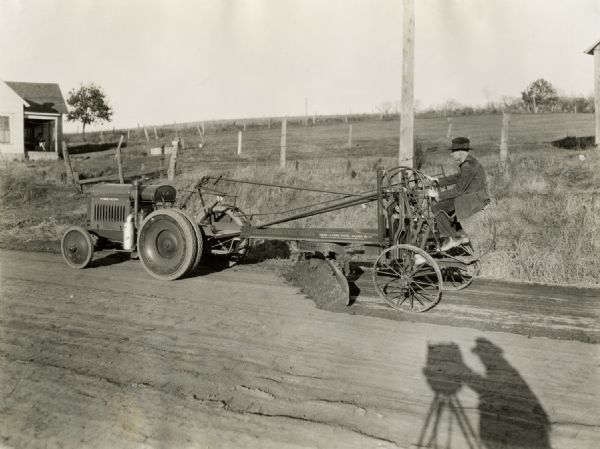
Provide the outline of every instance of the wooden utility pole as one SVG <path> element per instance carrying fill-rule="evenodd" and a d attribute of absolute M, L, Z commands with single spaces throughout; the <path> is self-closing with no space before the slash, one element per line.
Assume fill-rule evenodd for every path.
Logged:
<path fill-rule="evenodd" d="M 414 15 L 414 0 L 403 0 L 403 39 L 402 78 L 401 99 L 400 122 L 399 157 L 399 165 L 413 167 L 414 116 L 414 30 L 415 26 Z"/>
<path fill-rule="evenodd" d="M 121 134 L 120 138 L 116 151 L 116 155 L 117 164 L 119 179 L 120 184 L 124 184 L 124 179 L 122 166 L 121 153 L 121 146 L 124 138 Z"/>
<path fill-rule="evenodd" d="M 595 143 L 600 151 L 600 39 L 591 47 L 584 53 L 586 53 L 594 56 L 594 82 L 595 102 L 594 100 L 595 108 Z"/>
<path fill-rule="evenodd" d="M 280 168 L 286 169 L 285 168 L 286 164 L 286 150 L 287 128 L 287 119 L 283 119 L 282 122 L 281 140 L 280 161 Z"/>

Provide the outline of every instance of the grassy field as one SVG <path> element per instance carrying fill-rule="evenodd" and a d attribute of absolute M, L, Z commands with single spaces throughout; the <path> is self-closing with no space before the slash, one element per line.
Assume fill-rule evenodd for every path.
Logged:
<path fill-rule="evenodd" d="M 536 115 L 513 115 L 511 121 L 509 179 L 504 177 L 499 164 L 499 139 L 502 117 L 498 115 L 452 117 L 452 135 L 470 136 L 475 155 L 485 166 L 493 202 L 492 211 L 497 230 L 496 249 L 484 259 L 482 275 L 489 278 L 586 286 L 600 286 L 600 212 L 599 183 L 600 161 L 596 150 L 563 150 L 552 147 L 549 142 L 569 135 L 584 136 L 593 134 L 593 114 L 540 114 Z M 348 125 L 340 123 L 313 126 L 287 125 L 287 170 L 279 169 L 280 127 L 251 127 L 244 133 L 242 155 L 237 155 L 237 130 L 232 127 L 221 131 L 207 129 L 206 145 L 199 147 L 200 137 L 194 127 L 177 131 L 184 140 L 186 149 L 180 154 L 176 184 L 181 191 L 187 189 L 195 179 L 207 174 L 222 174 L 233 178 L 320 188 L 339 191 L 360 192 L 375 188 L 375 166 L 393 167 L 398 162 L 398 121 L 362 121 L 353 123 L 352 147 L 348 147 Z M 66 226 L 83 222 L 85 214 L 85 196 L 64 185 L 63 162 L 57 163 L 12 163 L 0 172 L 0 246 L 16 248 L 57 250 L 59 239 Z M 237 196 L 238 205 L 248 213 L 255 214 L 254 222 L 266 221 L 282 211 L 327 199 L 321 194 L 244 185 L 222 183 L 222 187 Z M 424 159 L 423 170 L 430 174 L 449 173 L 455 170 L 448 152 L 446 136 L 448 125 L 446 118 L 417 119 L 415 135 Z M 373 207 L 355 208 L 305 219 L 299 224 L 311 226 L 367 227 L 376 225 Z M 161 141 L 148 143 L 138 135 L 132 138 L 124 152 L 125 172 L 160 166 L 161 156 L 146 156 L 148 148 L 170 141 L 175 134 L 161 129 Z M 86 178 L 116 172 L 113 152 L 104 152 L 73 157 L 75 169 Z"/>

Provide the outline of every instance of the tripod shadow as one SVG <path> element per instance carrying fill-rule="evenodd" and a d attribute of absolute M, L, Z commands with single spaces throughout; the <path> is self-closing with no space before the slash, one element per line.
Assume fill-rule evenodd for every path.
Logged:
<path fill-rule="evenodd" d="M 445 448 L 452 448 L 452 441 L 456 441 L 456 428 L 466 443 L 454 447 L 497 449 L 518 448 L 551 449 L 549 438 L 550 423 L 547 415 L 537 397 L 515 368 L 504 358 L 502 349 L 485 338 L 478 338 L 472 352 L 478 356 L 485 368 L 485 375 L 479 375 L 464 364 L 459 346 L 454 343 L 429 345 L 428 350 L 427 363 L 423 371 L 427 382 L 435 393 L 419 438 L 418 447 L 439 447 L 441 438 L 445 440 Z M 470 388 L 478 395 L 479 428 L 477 433 L 468 418 L 458 397 L 458 393 L 463 386 Z"/>

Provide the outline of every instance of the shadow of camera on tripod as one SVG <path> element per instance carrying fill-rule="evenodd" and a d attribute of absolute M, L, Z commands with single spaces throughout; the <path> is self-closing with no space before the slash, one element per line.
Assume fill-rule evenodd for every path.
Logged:
<path fill-rule="evenodd" d="M 424 376 L 434 395 L 419 436 L 418 447 L 436 447 L 480 449 L 519 448 L 550 449 L 550 421 L 539 400 L 517 370 L 504 358 L 502 349 L 486 338 L 477 338 L 475 346 L 471 351 L 481 360 L 486 372 L 482 375 L 471 370 L 464 362 L 459 346 L 455 343 L 429 344 L 426 365 L 423 369 Z M 479 426 L 474 425 L 475 418 L 469 418 L 457 394 L 464 386 L 477 393 L 478 399 Z"/>

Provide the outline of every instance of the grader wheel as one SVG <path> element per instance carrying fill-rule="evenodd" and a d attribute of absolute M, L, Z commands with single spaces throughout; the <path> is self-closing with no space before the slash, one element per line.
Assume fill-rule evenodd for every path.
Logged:
<path fill-rule="evenodd" d="M 431 256 L 421 249 L 411 245 L 402 244 L 391 247 L 382 252 L 374 265 L 372 274 L 375 287 L 379 295 L 392 307 L 398 310 L 413 312 L 423 312 L 429 310 L 440 302 L 442 290 L 442 279 L 440 268 Z"/>
<path fill-rule="evenodd" d="M 93 258 L 94 250 L 94 243 L 92 237 L 88 231 L 78 226 L 73 226 L 68 229 L 63 236 L 61 242 L 61 250 L 63 258 L 67 264 L 73 268 L 82 269 L 88 266 Z"/>
<path fill-rule="evenodd" d="M 137 246 L 140 260 L 143 266 L 150 275 L 161 280 L 176 280 L 191 270 L 195 262 L 198 250 L 198 239 L 191 223 L 178 209 L 161 209 L 151 213 L 143 222 L 138 235 Z"/>
<path fill-rule="evenodd" d="M 475 256 L 473 248 L 470 243 L 465 243 L 455 248 L 451 249 L 445 257 L 453 262 L 448 266 L 442 266 L 441 270 L 443 282 L 443 290 L 450 291 L 457 291 L 468 287 L 479 273 L 481 266 L 480 260 Z"/>

